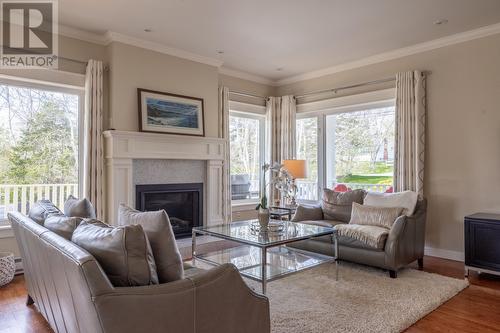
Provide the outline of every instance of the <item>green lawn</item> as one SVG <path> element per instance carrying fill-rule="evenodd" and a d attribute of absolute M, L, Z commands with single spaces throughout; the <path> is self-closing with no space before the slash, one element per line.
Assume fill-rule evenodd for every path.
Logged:
<path fill-rule="evenodd" d="M 349 176 L 342 177 L 338 177 L 337 180 L 338 183 L 347 183 L 370 184 L 375 184 L 392 185 L 392 177 L 390 176 L 384 176 L 372 175 L 368 176 L 356 175 L 347 175 Z"/>

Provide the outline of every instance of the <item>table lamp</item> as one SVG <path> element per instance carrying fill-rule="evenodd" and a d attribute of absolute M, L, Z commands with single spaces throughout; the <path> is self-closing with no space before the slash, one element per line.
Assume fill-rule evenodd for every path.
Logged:
<path fill-rule="evenodd" d="M 291 159 L 289 160 L 283 160 L 283 168 L 287 170 L 290 175 L 292 179 L 292 192 L 291 205 L 296 206 L 297 204 L 295 199 L 297 190 L 297 187 L 295 181 L 296 179 L 300 179 L 307 178 L 306 160 Z"/>

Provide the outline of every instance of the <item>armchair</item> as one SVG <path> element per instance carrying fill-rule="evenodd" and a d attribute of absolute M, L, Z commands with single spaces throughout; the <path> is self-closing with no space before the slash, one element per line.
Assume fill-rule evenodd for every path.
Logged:
<path fill-rule="evenodd" d="M 425 242 L 425 230 L 427 203 L 425 199 L 419 199 L 413 215 L 408 217 L 403 215 L 398 217 L 391 229 L 388 232 L 387 240 L 383 249 L 372 248 L 358 240 L 346 236 L 339 237 L 339 259 L 377 267 L 389 270 L 390 278 L 397 278 L 397 270 L 417 260 L 420 270 L 423 266 L 423 261 Z M 311 207 L 299 206 L 295 215 L 292 221 L 311 224 L 317 224 L 329 226 L 334 226 L 343 222 L 331 220 L 324 220 L 321 207 Z M 333 255 L 333 248 L 331 245 L 331 238 L 327 236 L 322 236 L 314 239 L 297 242 L 289 245 L 301 249 L 325 254 L 329 255 Z"/>

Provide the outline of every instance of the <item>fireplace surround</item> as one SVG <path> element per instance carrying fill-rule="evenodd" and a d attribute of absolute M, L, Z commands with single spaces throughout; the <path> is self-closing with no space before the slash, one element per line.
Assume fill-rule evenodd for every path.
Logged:
<path fill-rule="evenodd" d="M 113 224 L 117 224 L 117 214 L 119 206 L 122 203 L 132 207 L 136 206 L 135 202 L 136 196 L 133 177 L 134 171 L 134 160 L 188 160 L 205 161 L 204 165 L 205 171 L 204 198 L 205 216 L 203 220 L 204 225 L 212 225 L 230 222 L 230 195 L 228 189 L 228 173 L 224 172 L 227 141 L 219 138 L 197 137 L 112 130 L 104 131 L 105 156 L 106 162 L 106 220 Z M 169 167 L 164 171 L 170 173 L 183 172 Z M 186 182 L 184 179 L 178 182 Z M 158 182 L 147 182 L 153 184 Z"/>
<path fill-rule="evenodd" d="M 136 185 L 136 209 L 143 211 L 155 211 L 163 209 L 167 212 L 176 238 L 190 237 L 192 228 L 203 225 L 203 183 L 182 183 L 180 184 L 165 184 L 143 185 Z"/>

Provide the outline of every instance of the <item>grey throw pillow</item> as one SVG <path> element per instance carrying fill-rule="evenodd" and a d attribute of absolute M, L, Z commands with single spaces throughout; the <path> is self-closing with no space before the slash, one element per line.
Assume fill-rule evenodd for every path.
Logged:
<path fill-rule="evenodd" d="M 47 217 L 51 214 L 56 214 L 63 213 L 49 200 L 44 200 L 40 200 L 33 205 L 30 209 L 28 213 L 29 218 L 30 218 L 38 224 L 43 225 Z"/>
<path fill-rule="evenodd" d="M 119 208 L 118 219 L 120 225 L 141 225 L 147 235 L 151 245 L 156 264 L 159 282 L 164 283 L 182 279 L 184 274 L 182 258 L 179 252 L 175 238 L 168 215 L 164 210 L 157 211 L 141 212 L 121 204 Z"/>
<path fill-rule="evenodd" d="M 351 218 L 349 224 L 366 225 L 382 227 L 390 229 L 394 223 L 397 218 L 402 215 L 403 209 L 402 207 L 378 207 L 363 205 L 357 203 L 353 203 L 352 210 Z"/>
<path fill-rule="evenodd" d="M 357 203 L 362 204 L 366 193 L 364 190 L 356 190 L 345 192 L 335 192 L 329 189 L 323 189 L 323 196 L 321 206 L 323 211 L 324 219 L 328 220 L 332 220 L 341 221 L 347 223 L 350 221 L 351 216 L 351 212 L 353 203 Z"/>
<path fill-rule="evenodd" d="M 68 217 L 61 212 L 59 213 L 51 214 L 47 217 L 45 221 L 44 226 L 48 229 L 62 237 L 68 240 L 71 240 L 74 231 L 82 221 L 83 219 L 79 217 Z"/>
<path fill-rule="evenodd" d="M 124 286 L 141 286 L 154 284 L 158 284 L 158 279 L 154 259 L 148 239 L 143 229 L 140 225 L 135 225 L 114 227 L 97 220 L 85 220 L 74 230 L 71 241 L 73 242 L 86 250 L 95 257 L 107 275 L 110 281 L 115 287 Z"/>
<path fill-rule="evenodd" d="M 64 205 L 64 215 L 71 217 L 78 217 L 95 219 L 96 215 L 94 207 L 90 201 L 86 198 L 80 199 L 75 198 L 74 196 L 70 195 L 66 201 Z"/>

